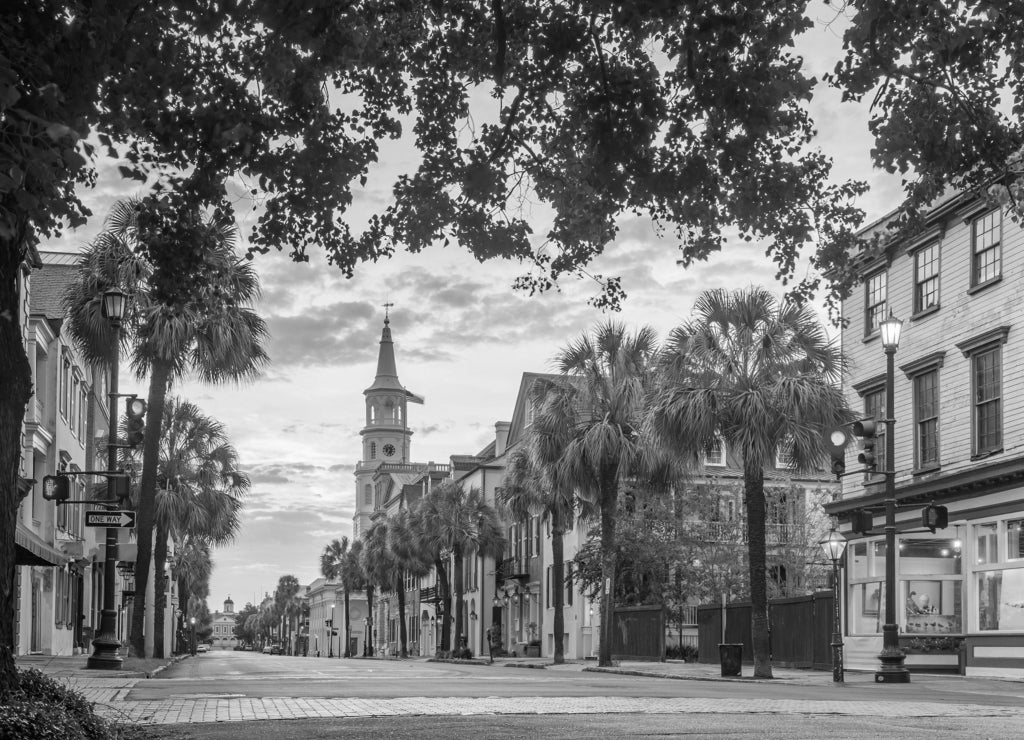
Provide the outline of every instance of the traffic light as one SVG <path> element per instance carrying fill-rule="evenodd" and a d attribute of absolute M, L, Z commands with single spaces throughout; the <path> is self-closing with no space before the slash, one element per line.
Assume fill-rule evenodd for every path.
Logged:
<path fill-rule="evenodd" d="M 113 482 L 114 495 L 117 500 L 122 503 L 126 501 L 130 498 L 130 482 L 127 475 L 118 475 L 110 477 Z"/>
<path fill-rule="evenodd" d="M 333 625 L 333 620 L 331 619 L 326 619 L 325 621 L 325 625 L 328 627 L 332 627 Z"/>
<path fill-rule="evenodd" d="M 130 447 L 136 447 L 142 443 L 145 435 L 145 417 L 147 406 L 145 401 L 135 396 L 130 396 L 126 402 L 126 415 L 127 419 L 126 426 L 127 430 L 126 439 L 126 444 Z"/>
<path fill-rule="evenodd" d="M 851 511 L 851 526 L 852 530 L 862 535 L 870 532 L 873 526 L 873 515 L 869 510 L 863 509 Z"/>
<path fill-rule="evenodd" d="M 43 499 L 56 501 L 59 504 L 69 499 L 70 491 L 70 481 L 68 476 L 58 475 L 48 475 L 43 477 L 42 490 Z"/>
<path fill-rule="evenodd" d="M 846 449 L 850 440 L 850 433 L 845 426 L 837 426 L 827 431 L 826 436 L 826 446 L 828 447 L 831 460 L 831 471 L 835 476 L 838 481 L 845 472 L 845 463 Z"/>
<path fill-rule="evenodd" d="M 938 529 L 945 529 L 948 525 L 948 507 L 931 504 L 923 509 L 921 518 L 922 526 L 928 529 L 933 533 Z"/>
<path fill-rule="evenodd" d="M 861 438 L 862 449 L 858 456 L 858 461 L 865 466 L 865 472 L 872 473 L 876 471 L 877 461 L 875 451 L 876 438 L 878 429 L 876 420 L 867 419 L 854 422 L 852 431 L 854 436 Z"/>

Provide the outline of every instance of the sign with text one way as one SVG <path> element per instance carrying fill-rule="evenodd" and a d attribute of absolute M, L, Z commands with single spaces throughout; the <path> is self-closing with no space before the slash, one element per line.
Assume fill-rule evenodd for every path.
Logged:
<path fill-rule="evenodd" d="M 136 512 L 123 510 L 107 511 L 101 510 L 85 511 L 85 525 L 93 527 L 135 527 L 136 517 Z"/>

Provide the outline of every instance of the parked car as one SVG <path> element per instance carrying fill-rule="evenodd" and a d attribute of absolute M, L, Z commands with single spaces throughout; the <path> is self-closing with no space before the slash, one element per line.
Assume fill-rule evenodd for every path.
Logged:
<path fill-rule="evenodd" d="M 209 646 L 206 644 L 199 644 L 196 649 L 198 654 L 199 653 L 204 653 L 209 651 Z"/>
<path fill-rule="evenodd" d="M 273 644 L 265 646 L 262 650 L 263 654 L 276 655 L 280 655 L 284 653 L 280 645 Z"/>

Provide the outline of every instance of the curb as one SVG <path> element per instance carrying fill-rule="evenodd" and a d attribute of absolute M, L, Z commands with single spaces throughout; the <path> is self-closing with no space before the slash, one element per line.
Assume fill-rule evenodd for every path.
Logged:
<path fill-rule="evenodd" d="M 548 664 L 538 663 L 506 663 L 503 667 L 512 668 L 537 669 L 546 669 Z"/>
<path fill-rule="evenodd" d="M 427 658 L 425 662 L 444 663 L 471 665 L 489 665 L 489 663 L 482 659 L 466 659 L 444 658 Z"/>
<path fill-rule="evenodd" d="M 777 678 L 768 679 L 749 677 L 723 677 L 669 674 L 604 667 L 583 667 L 582 672 L 598 672 L 634 676 L 669 679 L 712 682 L 773 683 L 788 683 L 793 684 L 798 682 L 793 679 Z"/>
<path fill-rule="evenodd" d="M 164 665 L 157 667 L 151 671 L 145 673 L 145 677 L 148 679 L 154 678 L 155 676 L 174 664 L 182 661 L 190 656 L 188 653 L 176 656 L 171 658 L 170 662 Z"/>

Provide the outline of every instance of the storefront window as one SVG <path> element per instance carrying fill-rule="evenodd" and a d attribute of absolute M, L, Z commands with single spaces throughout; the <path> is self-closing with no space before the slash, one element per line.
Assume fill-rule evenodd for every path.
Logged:
<path fill-rule="evenodd" d="M 985 564 L 998 562 L 997 543 L 997 523 L 992 523 L 975 526 L 976 538 L 976 551 L 978 564 Z"/>
<path fill-rule="evenodd" d="M 913 634 L 956 634 L 962 632 L 962 603 L 961 552 L 952 539 L 918 539 L 902 538 L 899 544 L 900 551 L 899 570 L 902 592 L 903 618 L 906 632 Z"/>
<path fill-rule="evenodd" d="M 1024 631 L 1024 554 L 1021 530 L 1024 520 L 1017 518 L 974 526 L 979 566 L 994 564 L 977 573 L 975 579 L 978 627 L 979 631 Z M 1017 567 L 998 567 L 1003 563 L 1012 563 Z M 996 543 L 1002 544 L 1004 549 L 997 552 Z"/>
<path fill-rule="evenodd" d="M 1006 522 L 1007 561 L 1024 560 L 1024 537 L 1022 537 L 1022 527 L 1024 527 L 1024 520 L 1020 519 L 1016 520 L 1011 520 Z"/>
<path fill-rule="evenodd" d="M 847 549 L 848 564 L 851 583 L 849 589 L 849 617 L 851 634 L 867 634 L 880 633 L 884 618 L 885 540 L 854 543 Z"/>

